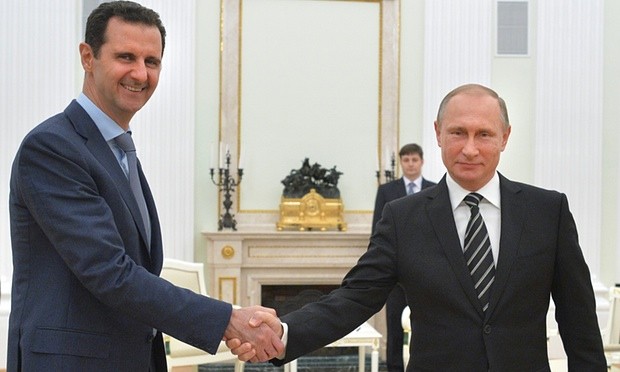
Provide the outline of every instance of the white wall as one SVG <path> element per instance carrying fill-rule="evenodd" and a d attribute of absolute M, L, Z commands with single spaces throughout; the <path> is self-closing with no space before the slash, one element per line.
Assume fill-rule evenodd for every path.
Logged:
<path fill-rule="evenodd" d="M 140 160 L 156 200 L 162 231 L 165 256 L 193 261 L 194 227 L 194 180 L 196 137 L 196 120 L 195 77 L 197 68 L 195 36 L 197 20 L 196 2 L 192 0 L 177 2 L 162 0 L 142 0 L 142 4 L 155 10 L 159 13 L 167 32 L 162 68 L 158 88 L 148 103 L 134 118 L 131 124 Z"/>
<path fill-rule="evenodd" d="M 31 3 L 17 0 L 9 0 L 2 3 L 2 10 L 0 14 L 0 37 L 3 53 L 0 54 L 0 69 L 2 73 L 2 87 L 0 91 L 0 107 L 2 131 L 0 158 L 0 193 L 3 197 L 0 218 L 0 278 L 3 282 L 3 290 L 7 290 L 11 272 L 10 237 L 8 214 L 8 202 L 10 170 L 13 158 L 23 136 L 39 122 L 63 109 L 76 94 L 75 87 L 74 72 L 78 63 L 79 15 L 76 0 L 65 0 L 52 3 L 41 1 L 37 3 L 38 11 L 32 12 Z"/>
<path fill-rule="evenodd" d="M 620 16 L 620 1 L 606 0 L 604 4 L 604 52 L 603 59 L 603 137 L 602 141 L 603 151 L 602 169 L 603 174 L 602 217 L 601 229 L 602 233 L 601 252 L 601 277 L 607 284 L 620 283 L 620 218 L 618 214 L 620 210 L 620 198 L 618 198 L 620 167 L 620 149 L 618 145 L 620 138 L 620 127 L 619 123 L 620 113 L 620 73 L 618 67 L 620 59 L 620 34 L 618 20 Z"/>
<path fill-rule="evenodd" d="M 328 169 L 336 165 L 343 174 L 338 185 L 343 197 L 346 208 L 350 210 L 367 210 L 371 208 L 367 195 L 374 195 L 376 184 L 374 172 L 378 165 L 377 153 L 372 151 L 348 151 L 347 148 L 374 149 L 378 144 L 379 96 L 380 8 L 378 4 L 366 2 L 254 0 L 243 2 L 240 96 L 240 140 L 246 177 L 241 186 L 240 208 L 245 211 L 275 210 L 284 186 L 279 182 L 293 169 L 299 169 L 306 157 Z"/>
<path fill-rule="evenodd" d="M 75 94 L 75 72 L 77 61 L 77 44 L 79 37 L 79 5 L 73 0 L 50 2 L 39 1 L 35 4 L 18 0 L 7 0 L 1 4 L 0 19 L 0 44 L 3 51 L 0 55 L 1 86 L 0 91 L 0 124 L 2 128 L 0 159 L 0 192 L 3 208 L 0 208 L 0 276 L 2 295 L 0 295 L 0 368 L 6 365 L 6 325 L 8 320 L 10 281 L 12 270 L 10 248 L 8 209 L 8 202 L 10 169 L 14 155 L 23 136 L 37 123 L 62 109 Z M 37 5 L 38 11 L 32 12 L 32 5 Z"/>

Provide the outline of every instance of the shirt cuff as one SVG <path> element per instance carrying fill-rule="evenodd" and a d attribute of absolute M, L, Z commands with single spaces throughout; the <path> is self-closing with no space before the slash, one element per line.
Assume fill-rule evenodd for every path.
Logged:
<path fill-rule="evenodd" d="M 282 343 L 283 342 L 285 349 L 284 347 L 284 352 L 276 357 L 276 359 L 282 360 L 285 359 L 286 353 L 286 348 L 288 340 L 288 327 L 287 323 L 281 323 L 283 330 L 283 334 L 281 338 Z"/>

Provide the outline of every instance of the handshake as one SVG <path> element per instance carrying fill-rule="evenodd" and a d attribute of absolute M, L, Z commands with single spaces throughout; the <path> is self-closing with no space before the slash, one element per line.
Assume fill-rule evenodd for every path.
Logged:
<path fill-rule="evenodd" d="M 239 360 L 246 362 L 264 362 L 283 355 L 285 351 L 285 346 L 282 340 L 284 330 L 275 310 L 273 309 L 260 306 L 253 306 L 242 308 L 233 308 L 229 323 L 224 333 L 223 339 L 233 354 L 237 356 Z"/>

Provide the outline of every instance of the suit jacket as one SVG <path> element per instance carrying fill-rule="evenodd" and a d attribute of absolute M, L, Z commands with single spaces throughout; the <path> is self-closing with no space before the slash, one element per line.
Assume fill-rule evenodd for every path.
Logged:
<path fill-rule="evenodd" d="M 162 336 L 159 330 L 212 353 L 216 351 L 231 314 L 231 305 L 177 287 L 158 277 L 162 264 L 162 241 L 158 217 L 152 195 L 140 167 L 139 171 L 152 226 L 151 249 L 146 246 L 144 226 L 141 222 L 139 209 L 126 178 L 116 158 L 92 120 L 77 102 L 73 101 L 63 112 L 43 122 L 26 136 L 18 151 L 13 165 L 10 186 L 10 212 L 14 271 L 8 343 L 8 371 L 149 371 L 153 356 L 156 371 L 166 371 L 166 364 Z"/>
<path fill-rule="evenodd" d="M 404 287 L 411 310 L 412 337 L 408 371 L 550 371 L 547 354 L 546 319 L 551 294 L 556 306 L 556 317 L 571 371 L 607 371 L 595 309 L 595 301 L 589 271 L 579 246 L 576 227 L 564 194 L 510 181 L 500 175 L 501 205 L 501 232 L 499 256 L 488 310 L 483 312 L 463 256 L 451 208 L 445 176 L 436 187 L 388 203 L 372 237 L 367 251 L 345 277 L 341 286 L 323 299 L 282 317 L 289 327 L 286 359 L 275 363 L 287 362 L 344 336 L 381 309 L 392 288 L 398 283 Z"/>
<path fill-rule="evenodd" d="M 375 202 L 375 206 L 373 214 L 372 229 L 374 233 L 374 227 L 381 217 L 382 212 L 384 207 L 387 202 L 406 196 L 407 196 L 407 192 L 403 178 L 401 178 L 382 184 L 378 187 Z M 422 190 L 435 185 L 437 183 L 429 181 L 422 177 Z"/>

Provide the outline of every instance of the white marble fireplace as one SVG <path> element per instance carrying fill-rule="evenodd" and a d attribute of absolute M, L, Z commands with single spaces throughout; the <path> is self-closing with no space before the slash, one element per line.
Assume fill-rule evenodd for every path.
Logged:
<path fill-rule="evenodd" d="M 207 242 L 205 263 L 208 292 L 213 297 L 244 306 L 261 304 L 261 287 L 265 285 L 339 285 L 344 276 L 367 249 L 369 232 L 363 231 L 326 231 L 322 232 L 312 231 L 221 231 L 221 232 L 204 232 Z M 383 312 L 368 320 L 381 334 L 385 334 L 385 324 Z"/>

